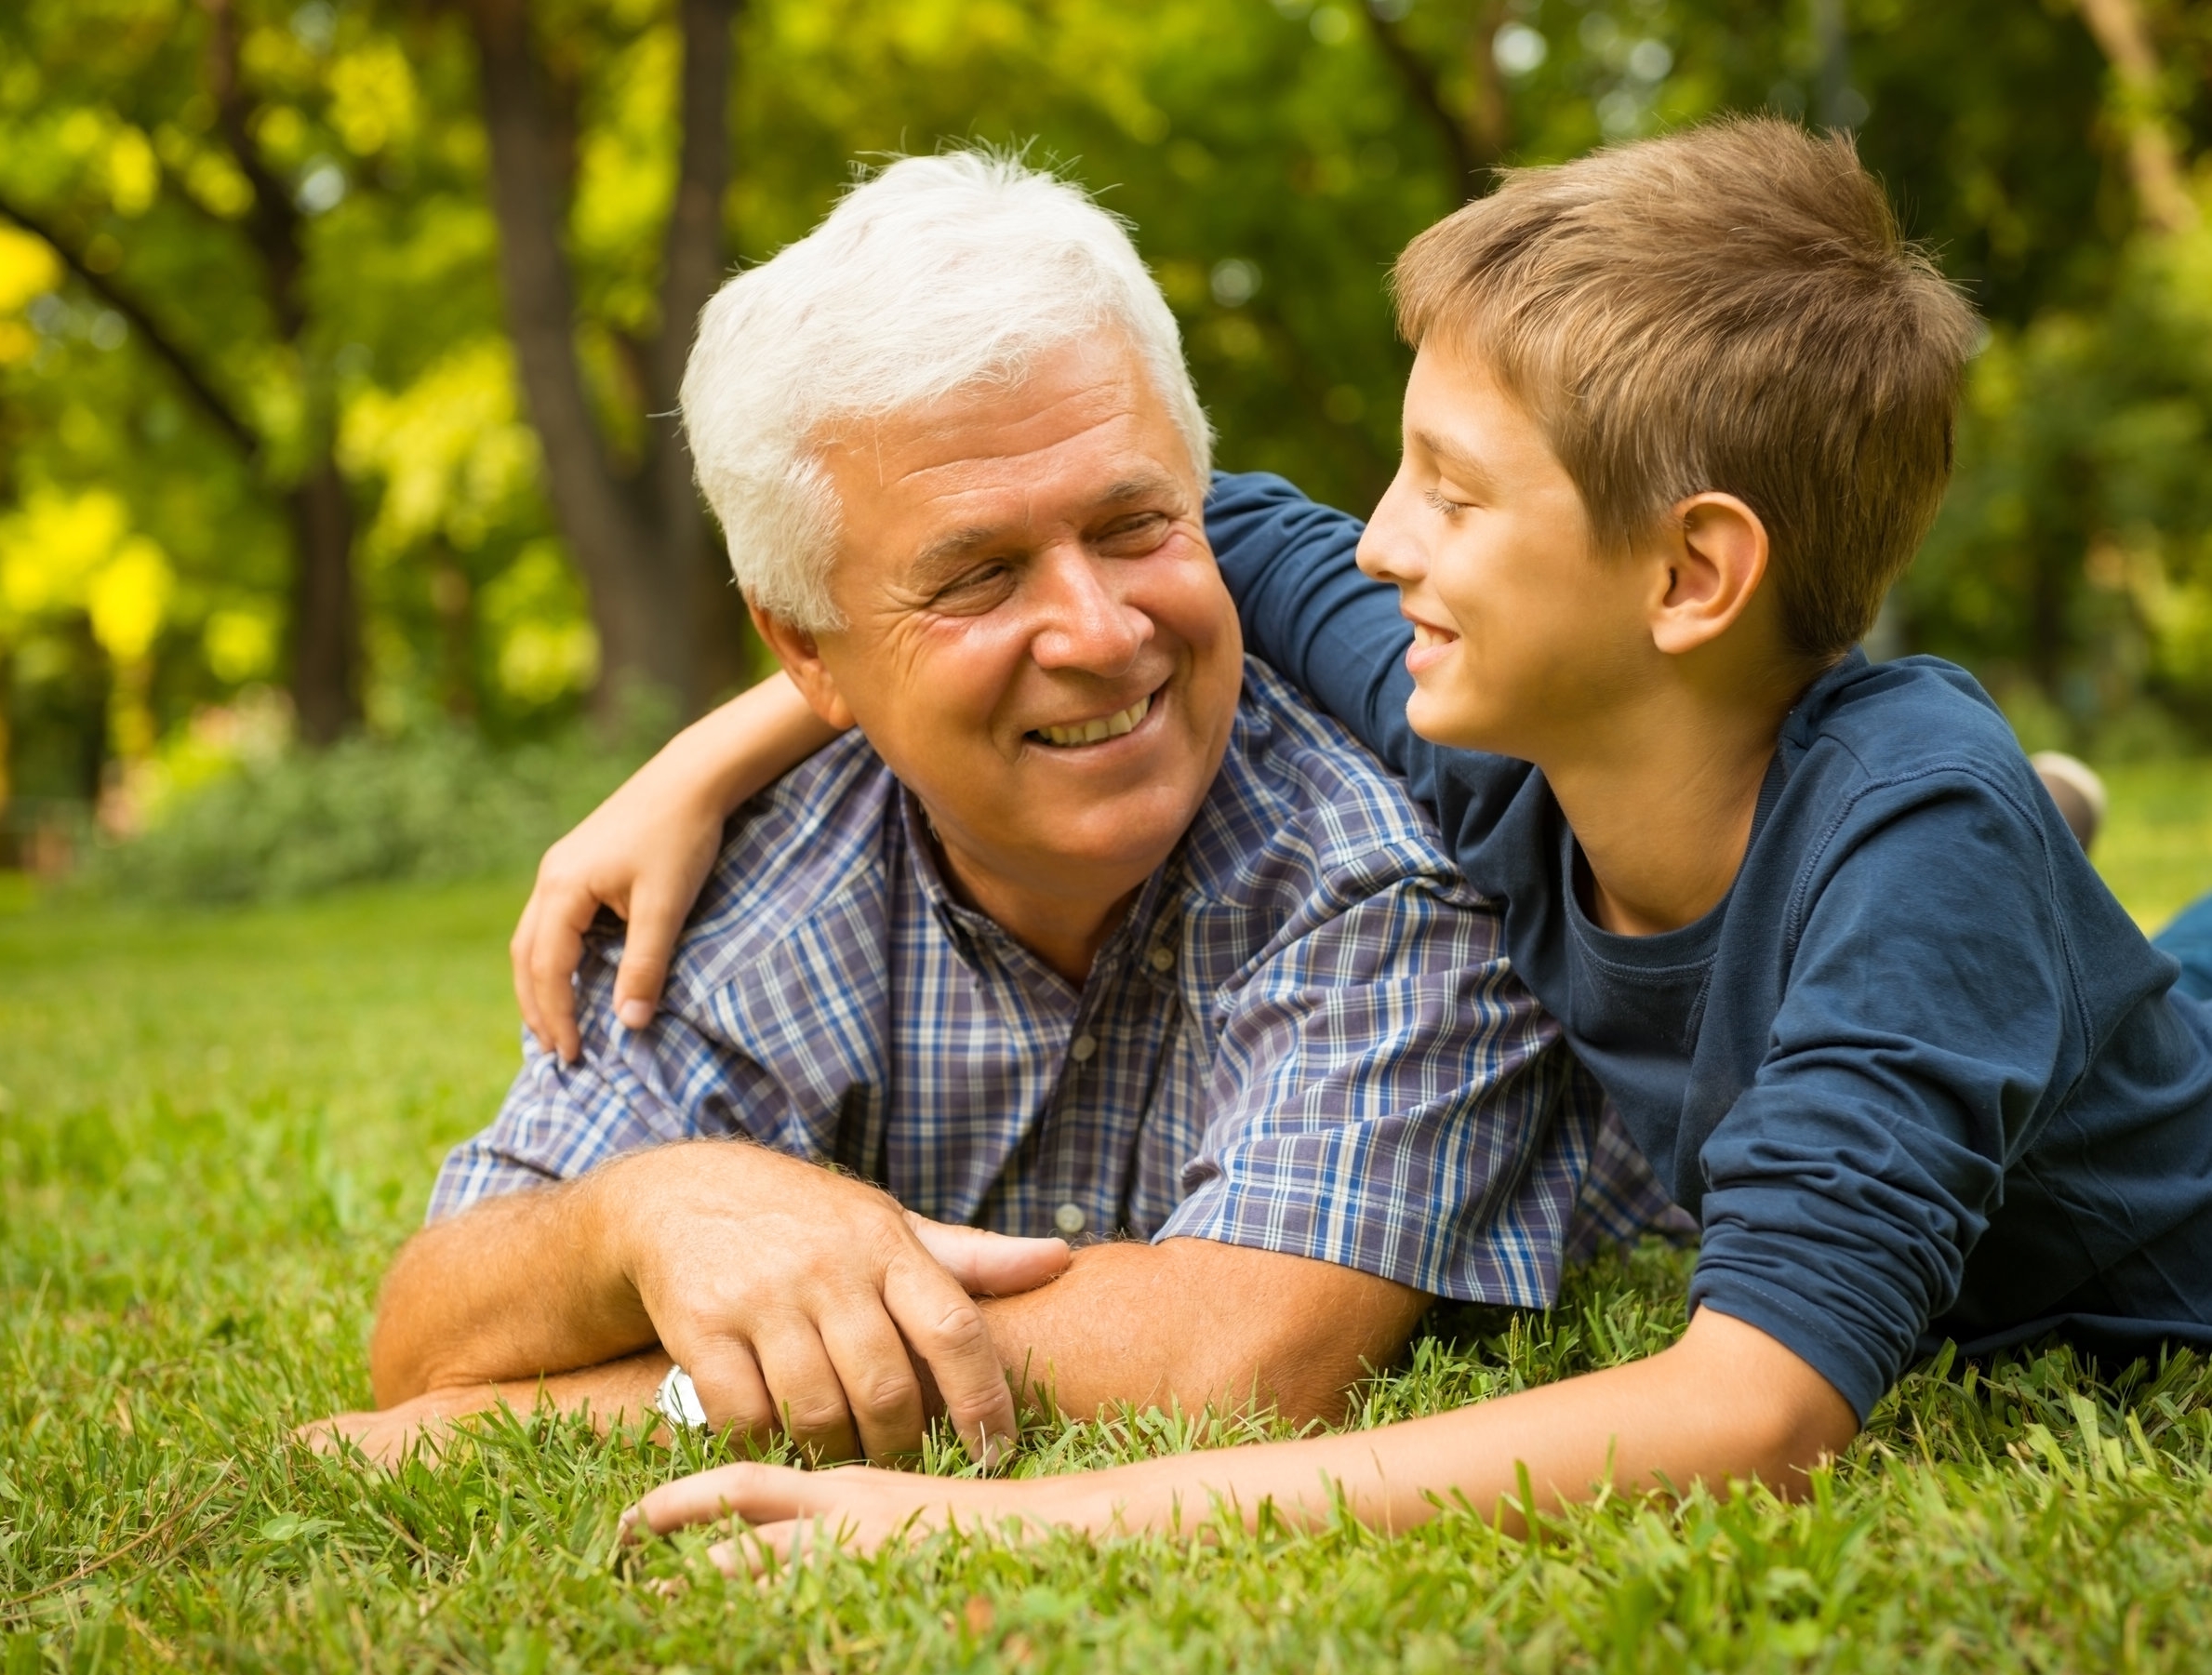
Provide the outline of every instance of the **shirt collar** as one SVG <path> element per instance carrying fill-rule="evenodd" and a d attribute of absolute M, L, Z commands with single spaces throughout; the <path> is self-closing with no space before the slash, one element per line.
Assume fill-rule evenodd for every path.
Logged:
<path fill-rule="evenodd" d="M 938 843 L 926 811 L 911 790 L 900 783 L 899 789 L 905 847 L 913 876 L 931 914 L 963 963 L 973 967 L 979 949 L 1016 950 L 1021 946 L 993 919 L 961 903 L 952 892 L 938 854 Z M 1188 830 L 1165 862 L 1147 878 L 1125 919 L 1099 951 L 1091 974 L 1093 981 L 1118 968 L 1128 957 L 1131 948 L 1149 950 L 1174 932 L 1166 922 L 1192 838 Z"/>

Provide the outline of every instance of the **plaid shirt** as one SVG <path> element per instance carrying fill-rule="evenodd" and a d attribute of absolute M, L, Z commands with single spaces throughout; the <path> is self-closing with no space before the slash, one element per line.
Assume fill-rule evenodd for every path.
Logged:
<path fill-rule="evenodd" d="M 1251 663 L 1224 764 L 1179 847 L 1148 882 L 1079 990 L 947 891 L 921 810 L 859 734 L 835 743 L 740 812 L 677 951 L 659 1018 L 633 1033 L 610 1015 L 619 937 L 594 936 L 578 980 L 583 1057 L 568 1067 L 525 1037 L 526 1061 L 494 1124 L 450 1154 L 432 1197 L 433 1220 L 486 1196 L 573 1176 L 623 1151 L 690 1137 L 739 1136 L 872 1179 L 923 1215 L 1016 1233 L 1202 1237 L 1339 1263 L 1454 1298 L 1540 1307 L 1553 1300 L 1570 1224 L 1633 1220 L 1644 1187 L 1590 1174 L 1609 1160 L 1596 1098 L 1499 950 L 1499 924 L 1446 861 L 1429 818 L 1366 753 L 1259 663 Z"/>

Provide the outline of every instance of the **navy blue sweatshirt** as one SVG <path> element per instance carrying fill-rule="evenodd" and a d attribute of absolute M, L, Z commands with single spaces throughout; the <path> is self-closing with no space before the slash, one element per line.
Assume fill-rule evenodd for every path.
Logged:
<path fill-rule="evenodd" d="M 1393 590 L 1362 578 L 1352 562 L 1361 525 L 1269 475 L 1216 478 L 1206 525 L 1253 649 L 1362 738 L 1433 809 L 1470 882 L 1504 903 L 1506 946 L 1515 967 L 1619 1106 L 1625 1126 L 1704 1235 L 1689 1298 L 1763 1329 L 1820 1372 L 1864 1418 L 1912 1357 L 1952 1338 L 1971 1353 L 2061 1331 L 2107 1354 L 2131 1354 L 2174 1339 L 2212 1348 L 2212 1008 L 2172 991 L 2179 964 L 2149 944 L 2084 857 L 1995 708 L 1967 673 L 1932 658 L 1872 665 L 1856 652 L 1814 682 L 1784 722 L 1739 873 L 1725 899 L 1698 922 L 1655 937 L 1620 937 L 1597 926 L 1577 901 L 1574 838 L 1540 772 L 1524 762 L 1428 743 L 1406 723 L 1409 632 Z"/>

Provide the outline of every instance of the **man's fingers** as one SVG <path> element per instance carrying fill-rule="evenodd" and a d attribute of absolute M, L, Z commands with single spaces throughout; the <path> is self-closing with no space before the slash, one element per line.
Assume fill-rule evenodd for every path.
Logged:
<path fill-rule="evenodd" d="M 1072 1259 L 1072 1250 L 1063 1239 L 1012 1237 L 979 1229 L 939 1222 L 908 1211 L 905 1217 L 920 1242 L 966 1292 L 976 1296 L 1008 1296 L 1033 1289 L 1064 1273 Z"/>
<path fill-rule="evenodd" d="M 812 1322 L 780 1326 L 773 1336 L 765 1333 L 755 1339 L 754 1350 L 777 1414 L 793 1443 L 818 1463 L 855 1460 L 859 1457 L 859 1444 L 842 1383 Z"/>
<path fill-rule="evenodd" d="M 877 1462 L 913 1455 L 920 1451 L 925 1422 L 923 1397 L 907 1348 L 888 1318 L 876 1309 L 838 1312 L 820 1323 L 822 1343 L 834 1367 L 865 1457 Z"/>
<path fill-rule="evenodd" d="M 884 1278 L 884 1300 L 903 1336 L 930 1370 L 953 1423 L 979 1461 L 993 1465 L 1017 1437 L 1016 1412 L 1002 1365 L 980 1309 L 945 1270 L 922 1255 L 894 1257 Z"/>
<path fill-rule="evenodd" d="M 627 1029 L 641 1030 L 650 1025 L 665 985 L 669 964 L 694 897 L 688 895 L 680 899 L 669 892 L 641 880 L 631 895 L 623 951 L 614 985 L 615 1015 Z"/>
<path fill-rule="evenodd" d="M 778 1432 L 779 1425 L 775 1405 L 753 1351 L 741 1342 L 724 1339 L 698 1348 L 686 1366 L 712 1429 L 717 1432 L 731 1431 L 764 1445 Z"/>

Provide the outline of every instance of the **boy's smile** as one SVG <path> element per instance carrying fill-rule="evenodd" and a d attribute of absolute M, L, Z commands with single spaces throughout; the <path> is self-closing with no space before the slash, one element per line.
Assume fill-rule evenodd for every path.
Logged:
<path fill-rule="evenodd" d="M 1432 339 L 1419 351 L 1406 394 L 1402 465 L 1362 538 L 1357 560 L 1365 573 L 1397 585 L 1415 639 L 1405 658 L 1417 687 L 1406 712 L 1415 730 L 1432 740 L 1541 761 L 1549 742 L 1583 733 L 1592 713 L 1616 700 L 1651 646 L 1643 611 L 1645 581 L 1634 565 L 1606 562 L 1592 552 L 1590 524 L 1579 491 L 1536 422 L 1479 360 Z"/>

